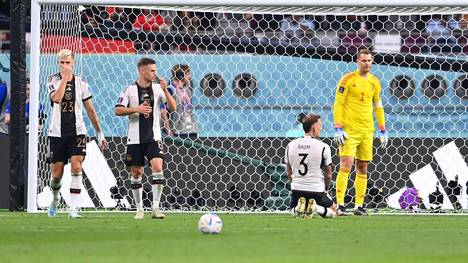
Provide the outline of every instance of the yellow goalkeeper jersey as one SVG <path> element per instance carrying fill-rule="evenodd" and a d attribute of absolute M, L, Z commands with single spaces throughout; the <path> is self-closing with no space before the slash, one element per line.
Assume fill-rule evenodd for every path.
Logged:
<path fill-rule="evenodd" d="M 380 82 L 377 77 L 370 73 L 364 78 L 360 76 L 357 70 L 344 75 L 339 82 L 336 91 L 333 113 L 334 113 L 334 121 L 335 127 L 342 127 L 343 129 L 356 131 L 360 132 L 373 131 L 374 129 L 373 110 L 375 110 L 377 119 L 380 129 L 385 129 L 385 119 L 381 99 L 381 87 Z"/>

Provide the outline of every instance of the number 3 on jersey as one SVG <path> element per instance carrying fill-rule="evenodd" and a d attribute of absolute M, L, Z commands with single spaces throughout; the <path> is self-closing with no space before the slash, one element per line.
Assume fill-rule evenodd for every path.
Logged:
<path fill-rule="evenodd" d="M 302 158 L 300 162 L 301 167 L 303 167 L 303 172 L 302 169 L 299 169 L 298 171 L 299 175 L 304 176 L 308 173 L 308 167 L 306 163 L 305 164 L 306 157 L 307 159 L 308 154 L 306 154 L 302 153 L 304 154 L 299 154 L 300 158 L 301 156 Z"/>

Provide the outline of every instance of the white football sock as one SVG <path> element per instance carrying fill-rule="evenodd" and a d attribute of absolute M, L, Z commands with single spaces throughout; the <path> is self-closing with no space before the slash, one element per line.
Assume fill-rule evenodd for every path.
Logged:
<path fill-rule="evenodd" d="M 321 216 L 325 218 L 332 218 L 336 216 L 336 213 L 330 208 L 326 208 L 322 206 L 320 206 L 316 204 L 314 210 L 316 211 L 313 211 L 317 213 Z"/>
<path fill-rule="evenodd" d="M 81 197 L 80 192 L 81 194 L 82 177 L 82 173 L 71 174 L 70 193 L 70 206 L 71 210 L 78 210 L 80 206 L 81 202 Z"/>
<path fill-rule="evenodd" d="M 157 172 L 159 173 L 154 173 L 152 174 L 153 178 L 152 182 L 153 202 L 153 209 L 161 207 L 160 206 L 160 200 L 162 193 L 163 187 L 165 183 L 165 180 L 163 176 L 163 172 Z"/>
<path fill-rule="evenodd" d="M 138 211 L 143 211 L 142 192 L 143 190 L 141 180 L 142 182 L 142 178 L 140 177 L 136 179 L 132 177 L 131 176 L 130 182 L 131 180 L 131 184 L 132 192 L 135 202 L 137 210 Z"/>

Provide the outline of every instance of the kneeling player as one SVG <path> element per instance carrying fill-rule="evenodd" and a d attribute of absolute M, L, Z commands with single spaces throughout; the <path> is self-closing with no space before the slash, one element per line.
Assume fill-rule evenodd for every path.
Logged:
<path fill-rule="evenodd" d="M 318 139 L 322 128 L 322 123 L 319 115 L 309 114 L 304 117 L 302 123 L 305 134 L 304 137 L 295 139 L 289 143 L 286 149 L 285 161 L 287 166 L 287 173 L 288 177 L 291 181 L 291 201 L 290 205 L 292 212 L 295 216 L 304 217 L 310 216 L 315 212 L 324 217 L 330 218 L 336 216 L 336 206 L 326 192 L 331 181 L 331 152 L 329 146 Z"/>

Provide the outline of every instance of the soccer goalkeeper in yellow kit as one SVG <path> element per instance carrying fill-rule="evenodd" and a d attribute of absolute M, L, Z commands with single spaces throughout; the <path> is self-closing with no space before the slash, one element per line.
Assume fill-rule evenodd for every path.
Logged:
<path fill-rule="evenodd" d="M 337 87 L 333 113 L 334 114 L 335 140 L 339 147 L 340 165 L 336 181 L 337 215 L 345 215 L 344 199 L 347 188 L 348 178 L 353 165 L 354 159 L 356 159 L 356 170 L 355 187 L 356 193 L 354 215 L 368 215 L 363 206 L 367 185 L 367 167 L 373 156 L 373 140 L 374 124 L 373 113 L 374 111 L 378 123 L 379 131 L 379 137 L 383 147 L 386 146 L 388 139 L 385 127 L 385 117 L 381 99 L 381 86 L 379 80 L 370 71 L 373 60 L 372 53 L 366 49 L 358 51 L 357 58 L 357 63 L 358 69 L 343 76 L 339 82 Z"/>

